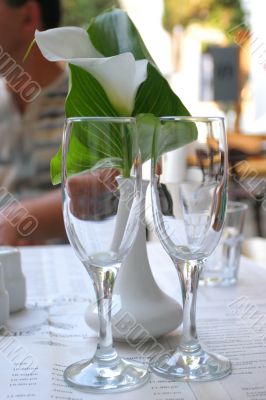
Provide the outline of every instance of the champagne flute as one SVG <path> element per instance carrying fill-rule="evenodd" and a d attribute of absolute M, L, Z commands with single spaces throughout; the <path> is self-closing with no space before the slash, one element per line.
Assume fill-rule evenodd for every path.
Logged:
<path fill-rule="evenodd" d="M 134 241 L 138 230 L 141 201 L 141 165 L 139 153 L 137 146 L 137 132 L 135 118 L 84 117 L 82 118 L 71 118 L 66 121 L 63 140 L 63 162 L 62 168 L 64 221 L 70 243 L 92 279 L 97 299 L 99 322 L 99 340 L 96 352 L 92 359 L 79 361 L 69 366 L 64 373 L 64 378 L 69 385 L 84 391 L 100 393 L 117 392 L 133 389 L 147 382 L 149 376 L 146 368 L 139 363 L 120 358 L 113 345 L 111 319 L 113 287 L 119 270 Z"/>
<path fill-rule="evenodd" d="M 155 357 L 150 361 L 150 367 L 153 372 L 165 378 L 183 381 L 206 381 L 221 378 L 231 373 L 231 363 L 225 357 L 205 351 L 200 344 L 197 333 L 196 324 L 196 300 L 199 276 L 205 260 L 215 249 L 219 241 L 222 231 L 224 222 L 227 198 L 227 171 L 228 167 L 226 138 L 223 119 L 206 117 L 161 117 L 154 135 L 152 162 L 151 188 L 153 215 L 156 230 L 160 240 L 166 251 L 171 258 L 177 270 L 181 286 L 183 302 L 183 330 L 178 348 L 170 355 L 166 355 Z M 173 200 L 173 211 L 172 216 L 164 213 L 160 203 L 159 188 L 161 183 L 166 184 Z M 169 163 L 178 144 L 187 157 L 181 157 L 175 152 L 175 156 L 184 160 L 186 164 L 185 168 L 181 167 L 175 171 L 169 171 Z M 182 177 L 179 171 L 185 171 Z"/>

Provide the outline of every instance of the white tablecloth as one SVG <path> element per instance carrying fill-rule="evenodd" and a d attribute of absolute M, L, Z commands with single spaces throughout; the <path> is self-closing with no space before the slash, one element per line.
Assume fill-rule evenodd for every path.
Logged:
<path fill-rule="evenodd" d="M 2 329 L 0 339 L 0 400 L 14 399 L 65 400 L 100 399 L 97 395 L 85 394 L 69 388 L 63 381 L 62 374 L 65 367 L 73 362 L 93 354 L 97 340 L 94 331 L 88 328 L 84 321 L 84 311 L 88 303 L 94 301 L 94 293 L 87 273 L 78 260 L 69 246 L 49 246 L 49 247 L 21 248 L 23 269 L 27 279 L 27 309 L 11 316 L 7 326 Z M 245 259 L 241 259 L 239 285 L 229 288 L 200 288 L 198 303 L 198 330 L 202 341 L 209 350 L 216 351 L 228 357 L 232 361 L 233 371 L 232 375 L 219 381 L 192 384 L 168 382 L 151 375 L 150 383 L 137 390 L 121 394 L 105 395 L 106 399 L 112 398 L 122 400 L 140 399 L 169 400 L 252 400 L 266 400 L 266 270 Z M 150 260 L 155 277 L 162 289 L 180 301 L 180 293 L 177 274 L 168 257 L 157 243 L 148 246 Z M 119 344 L 118 349 L 120 354 L 147 362 L 145 356 L 139 351 L 125 344 Z M 169 347 L 174 347 L 179 333 L 173 333 L 162 340 L 162 344 Z"/>

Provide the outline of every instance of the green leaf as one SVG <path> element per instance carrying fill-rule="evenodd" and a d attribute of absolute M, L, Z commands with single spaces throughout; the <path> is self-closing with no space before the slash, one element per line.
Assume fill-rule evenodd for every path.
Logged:
<path fill-rule="evenodd" d="M 61 172 L 62 154 L 62 147 L 60 147 L 57 153 L 52 159 L 50 163 L 50 172 L 51 180 L 53 185 L 56 185 L 61 183 Z"/>
<path fill-rule="evenodd" d="M 85 170 L 92 170 L 100 166 L 103 168 L 118 168 L 122 171 L 124 176 L 128 176 L 134 159 L 135 158 L 137 149 L 134 143 L 136 140 L 136 135 L 135 124 L 119 124 L 101 121 L 100 123 L 96 120 L 80 124 L 79 122 L 72 122 L 71 133 L 67 156 L 67 172 L 69 176 L 75 173 L 81 172 Z M 53 185 L 60 183 L 61 172 L 62 149 L 61 148 L 51 163 L 51 172 Z"/>
<path fill-rule="evenodd" d="M 111 9 L 92 20 L 88 30 L 89 35 L 94 47 L 106 57 L 112 56 L 126 52 L 131 52 L 134 56 L 136 60 L 142 59 L 146 59 L 150 61 L 147 73 L 148 75 L 146 80 L 140 87 L 137 94 L 134 110 L 132 114 L 134 116 L 141 113 L 152 113 L 156 116 L 171 115 L 190 115 L 188 111 L 179 98 L 171 89 L 166 79 L 161 74 L 156 67 L 153 60 L 135 26 L 128 16 L 124 11 L 117 9 Z"/>
<path fill-rule="evenodd" d="M 99 82 L 88 72 L 77 66 L 70 64 L 70 89 L 66 100 L 65 107 L 67 117 L 90 116 L 119 116 L 108 99 L 106 94 Z"/>
<path fill-rule="evenodd" d="M 137 93 L 133 115 L 135 116 L 141 113 L 151 113 L 158 117 L 163 116 L 186 116 L 190 115 L 188 111 L 179 98 L 171 89 L 167 81 L 152 64 L 148 64 L 148 75 L 146 81 L 142 83 Z"/>
<path fill-rule="evenodd" d="M 93 146 L 89 147 L 81 142 L 85 140 L 79 140 L 79 125 L 77 124 L 74 128 L 74 133 L 71 137 L 67 157 L 67 172 L 69 176 L 89 169 L 91 170 L 101 168 L 114 168 L 123 169 L 124 165 L 122 147 L 120 144 L 120 149 L 116 151 L 115 155 L 113 151 L 114 147 L 112 146 L 105 146 L 96 141 L 91 140 L 91 144 L 93 141 Z M 57 184 L 61 182 L 61 171 L 62 149 L 60 148 L 58 152 L 51 162 L 51 167 L 52 183 Z M 87 137 L 92 137 L 87 130 Z M 100 147 L 101 151 L 98 151 Z"/>
<path fill-rule="evenodd" d="M 88 33 L 95 48 L 105 56 L 108 57 L 127 52 L 131 52 L 134 56 L 136 60 L 146 59 L 154 62 L 135 26 L 126 13 L 119 9 L 114 8 L 109 10 L 108 10 L 92 20 L 88 29 Z"/>
<path fill-rule="evenodd" d="M 174 150 L 190 143 L 196 140 L 198 133 L 196 125 L 194 122 L 185 121 L 170 121 L 166 122 L 161 122 L 161 124 L 157 125 L 157 130 L 156 134 L 157 142 L 157 152 L 156 156 L 158 157 L 167 152 Z"/>
<path fill-rule="evenodd" d="M 91 168 L 99 159 L 94 155 L 92 151 L 81 142 L 76 135 L 71 135 L 71 138 L 67 158 L 67 170 L 69 175 L 83 171 Z M 53 184 L 57 184 L 61 182 L 61 173 L 62 151 L 61 147 L 58 152 L 51 162 L 51 176 Z"/>
<path fill-rule="evenodd" d="M 116 112 L 109 101 L 104 90 L 97 80 L 90 74 L 78 66 L 70 65 L 70 88 L 65 105 L 66 117 L 93 116 L 117 116 Z M 85 169 L 93 166 L 93 162 L 99 161 L 91 153 L 91 151 L 86 144 L 86 135 L 77 135 L 71 144 L 69 150 L 68 161 L 69 167 L 72 163 L 72 168 L 73 172 L 79 172 Z M 50 168 L 51 178 L 53 184 L 59 184 L 61 181 L 61 173 L 62 149 L 60 148 L 58 152 L 52 160 Z M 77 162 L 79 157 L 80 163 Z"/>
<path fill-rule="evenodd" d="M 140 114 L 148 114 L 146 118 L 142 116 L 138 121 L 140 148 L 143 162 L 151 158 L 152 146 L 152 138 L 158 121 L 155 117 L 167 115 L 189 115 L 188 111 L 179 98 L 172 90 L 166 80 L 160 73 L 156 67 L 136 28 L 125 12 L 117 9 L 111 9 L 92 20 L 88 29 L 88 33 L 95 48 L 105 56 L 112 56 L 126 52 L 132 52 L 136 59 L 148 59 L 147 78 L 140 86 L 138 90 L 132 115 L 136 117 Z M 67 117 L 90 116 L 118 116 L 101 85 L 90 73 L 76 66 L 70 64 L 70 87 L 65 107 Z M 75 138 L 71 144 L 68 159 L 69 171 L 78 172 L 86 168 L 92 168 L 94 164 L 107 157 L 122 160 L 124 173 L 126 175 L 130 169 L 130 165 L 133 156 L 131 146 L 134 139 L 129 132 L 127 143 L 122 143 L 116 131 L 112 131 L 112 140 L 108 140 L 111 147 L 108 152 L 99 150 L 95 151 L 95 146 L 93 142 L 97 143 L 97 132 L 91 130 L 75 131 Z M 196 138 L 185 130 L 175 143 L 172 129 L 168 135 L 164 133 L 166 150 L 171 146 L 176 148 Z M 60 150 L 51 162 L 51 174 L 53 183 L 60 183 L 61 156 L 62 152 Z M 118 152 L 118 147 L 123 150 L 123 154 Z"/>
<path fill-rule="evenodd" d="M 165 153 L 181 147 L 197 139 L 197 128 L 194 122 L 171 121 L 165 122 L 160 122 L 160 119 L 152 114 L 143 114 L 137 116 L 137 125 L 138 129 L 141 134 L 139 140 L 142 151 L 142 163 L 150 159 L 153 145 L 156 136 L 156 158 L 160 157 L 161 155 Z"/>
<path fill-rule="evenodd" d="M 136 117 L 137 121 L 137 126 L 138 132 L 142 132 L 139 136 L 139 146 L 141 149 L 141 155 L 142 161 L 143 163 L 151 158 L 151 152 L 153 140 L 156 128 L 159 122 L 158 118 L 156 117 L 152 114 L 140 114 Z"/>

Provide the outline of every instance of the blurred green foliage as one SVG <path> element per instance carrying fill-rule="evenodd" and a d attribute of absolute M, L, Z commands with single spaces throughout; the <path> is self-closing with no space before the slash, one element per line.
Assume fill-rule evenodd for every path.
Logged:
<path fill-rule="evenodd" d="M 164 6 L 163 25 L 167 31 L 172 32 L 175 25 L 181 25 L 185 27 L 194 22 L 200 22 L 203 24 L 219 28 L 223 31 L 227 31 L 245 22 L 245 15 L 241 5 L 241 0 L 187 0 L 189 1 L 181 0 L 164 0 Z"/>
<path fill-rule="evenodd" d="M 63 0 L 62 3 L 64 12 L 62 24 L 64 26 L 81 26 L 87 28 L 91 19 L 99 14 L 105 10 L 114 6 L 119 7 L 119 0 Z"/>

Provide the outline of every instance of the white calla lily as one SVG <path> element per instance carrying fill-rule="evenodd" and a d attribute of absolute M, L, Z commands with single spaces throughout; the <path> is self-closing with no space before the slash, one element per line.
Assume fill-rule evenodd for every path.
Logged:
<path fill-rule="evenodd" d="M 114 108 L 122 115 L 131 115 L 134 107 L 136 93 L 140 84 L 146 80 L 147 76 L 147 60 L 140 60 L 136 61 L 134 57 L 131 53 L 125 53 L 110 57 L 105 57 L 96 50 L 93 45 L 85 29 L 73 27 L 53 29 L 41 32 L 36 31 L 35 36 L 36 42 L 44 57 L 50 61 L 64 61 L 80 67 L 89 72 L 101 84 Z"/>

